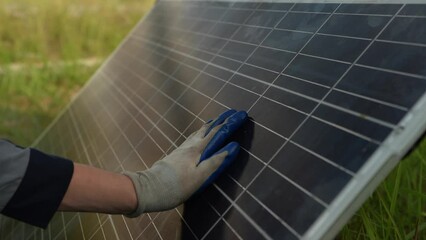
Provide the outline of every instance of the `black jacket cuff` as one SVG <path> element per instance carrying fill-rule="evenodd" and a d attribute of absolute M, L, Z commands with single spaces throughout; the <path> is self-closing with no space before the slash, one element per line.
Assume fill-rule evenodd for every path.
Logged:
<path fill-rule="evenodd" d="M 35 149 L 31 149 L 30 154 L 30 159 L 24 176 L 17 190 L 2 211 L 2 214 L 35 226 L 46 228 L 61 203 L 70 183 L 74 170 L 74 166 L 72 161 L 59 157 L 46 154 Z"/>

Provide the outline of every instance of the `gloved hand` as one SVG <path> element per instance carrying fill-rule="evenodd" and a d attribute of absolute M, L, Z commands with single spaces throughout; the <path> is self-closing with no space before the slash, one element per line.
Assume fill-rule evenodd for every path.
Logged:
<path fill-rule="evenodd" d="M 194 194 L 194 192 L 200 192 L 214 181 L 225 168 L 234 160 L 238 153 L 239 149 L 239 143 L 232 142 L 223 147 L 227 138 L 239 128 L 247 118 L 247 113 L 243 111 L 238 112 L 234 110 L 229 110 L 219 116 L 215 121 L 211 121 L 205 124 L 197 131 L 190 135 L 184 143 L 170 154 L 161 160 L 156 162 L 150 169 L 144 171 L 123 173 L 131 179 L 134 185 L 137 194 L 138 202 L 138 206 L 135 211 L 127 215 L 129 217 L 136 217 L 145 212 L 151 212 L 167 210 L 178 206 Z"/>

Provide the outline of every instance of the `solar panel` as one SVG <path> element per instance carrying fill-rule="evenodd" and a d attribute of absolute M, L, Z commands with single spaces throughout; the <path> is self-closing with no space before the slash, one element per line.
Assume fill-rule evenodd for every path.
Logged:
<path fill-rule="evenodd" d="M 380 3 L 345 3 L 245 2 L 204 1 L 160 1 L 136 27 L 92 78 L 78 96 L 36 142 L 35 146 L 48 152 L 65 156 L 76 161 L 118 172 L 125 170 L 144 170 L 173 150 L 205 122 L 229 108 L 247 110 L 252 119 L 234 136 L 244 148 L 233 166 L 200 196 L 175 209 L 166 212 L 145 214 L 135 219 L 92 213 L 57 213 L 46 231 L 1 218 L 0 239 L 14 239 L 18 236 L 33 239 L 298 239 L 330 239 L 334 236 L 426 129 L 426 4 Z"/>

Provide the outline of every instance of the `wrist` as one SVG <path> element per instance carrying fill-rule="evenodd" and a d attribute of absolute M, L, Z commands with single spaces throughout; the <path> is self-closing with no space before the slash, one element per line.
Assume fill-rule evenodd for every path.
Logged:
<path fill-rule="evenodd" d="M 135 172 L 126 171 L 122 173 L 123 177 L 125 177 L 130 181 L 133 188 L 133 191 L 135 195 L 134 200 L 135 202 L 133 206 L 132 210 L 131 210 L 124 214 L 127 217 L 132 218 L 137 217 L 142 214 L 145 210 L 145 206 L 144 205 L 142 200 L 141 202 L 142 194 L 142 184 L 139 178 L 139 174 Z"/>
<path fill-rule="evenodd" d="M 127 186 L 126 189 L 126 195 L 125 199 L 127 199 L 127 200 L 124 207 L 125 207 L 124 211 L 122 212 L 125 214 L 130 214 L 136 211 L 138 207 L 138 200 L 135 186 L 134 186 L 133 182 L 129 176 L 125 175 L 121 175 L 121 176 L 123 180 L 122 180 L 125 184 L 123 185 Z"/>

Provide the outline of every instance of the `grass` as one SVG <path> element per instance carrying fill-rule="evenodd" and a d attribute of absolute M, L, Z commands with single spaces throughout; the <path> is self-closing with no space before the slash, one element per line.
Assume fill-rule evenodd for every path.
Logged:
<path fill-rule="evenodd" d="M 380 185 L 373 194 L 339 234 L 338 239 L 423 239 L 426 234 L 426 138 L 423 138 L 410 154 L 403 159 L 398 165 Z"/>
<path fill-rule="evenodd" d="M 105 57 L 110 53 L 147 10 L 152 5 L 153 0 L 138 1 L 134 0 L 78 0 L 74 1 L 68 0 L 2 0 L 0 4 L 0 52 L 0 63 L 29 62 L 39 62 L 49 60 L 71 60 L 90 57 Z"/>
<path fill-rule="evenodd" d="M 153 0 L 102 0 L 0 0 L 0 136 L 23 145 L 29 145 L 64 107 L 72 97 L 90 77 L 100 64 L 85 65 L 78 62 L 82 59 L 94 59 L 100 62 L 111 53 L 140 18 L 153 5 Z"/>
<path fill-rule="evenodd" d="M 97 67 L 85 67 L 74 64 L 69 66 L 59 67 L 42 67 L 40 68 L 30 67 L 21 71 L 7 71 L 3 72 L 0 78 L 0 114 L 1 118 L 0 127 L 0 137 L 5 137 L 13 141 L 22 145 L 30 145 L 41 132 L 64 107 L 92 74 Z"/>
<path fill-rule="evenodd" d="M 13 0 L 1 0 L 0 6 L 0 137 L 5 137 L 22 145 L 29 145 L 65 106 L 97 68 L 99 64 L 89 65 L 80 64 L 78 60 L 91 58 L 101 60 L 105 59 L 153 3 L 153 0 L 146 1 L 134 0 Z M 426 138 L 419 145 L 386 179 L 340 233 L 337 239 L 422 239 L 426 234 Z M 68 64 L 54 64 L 59 62 L 65 62 Z"/>

